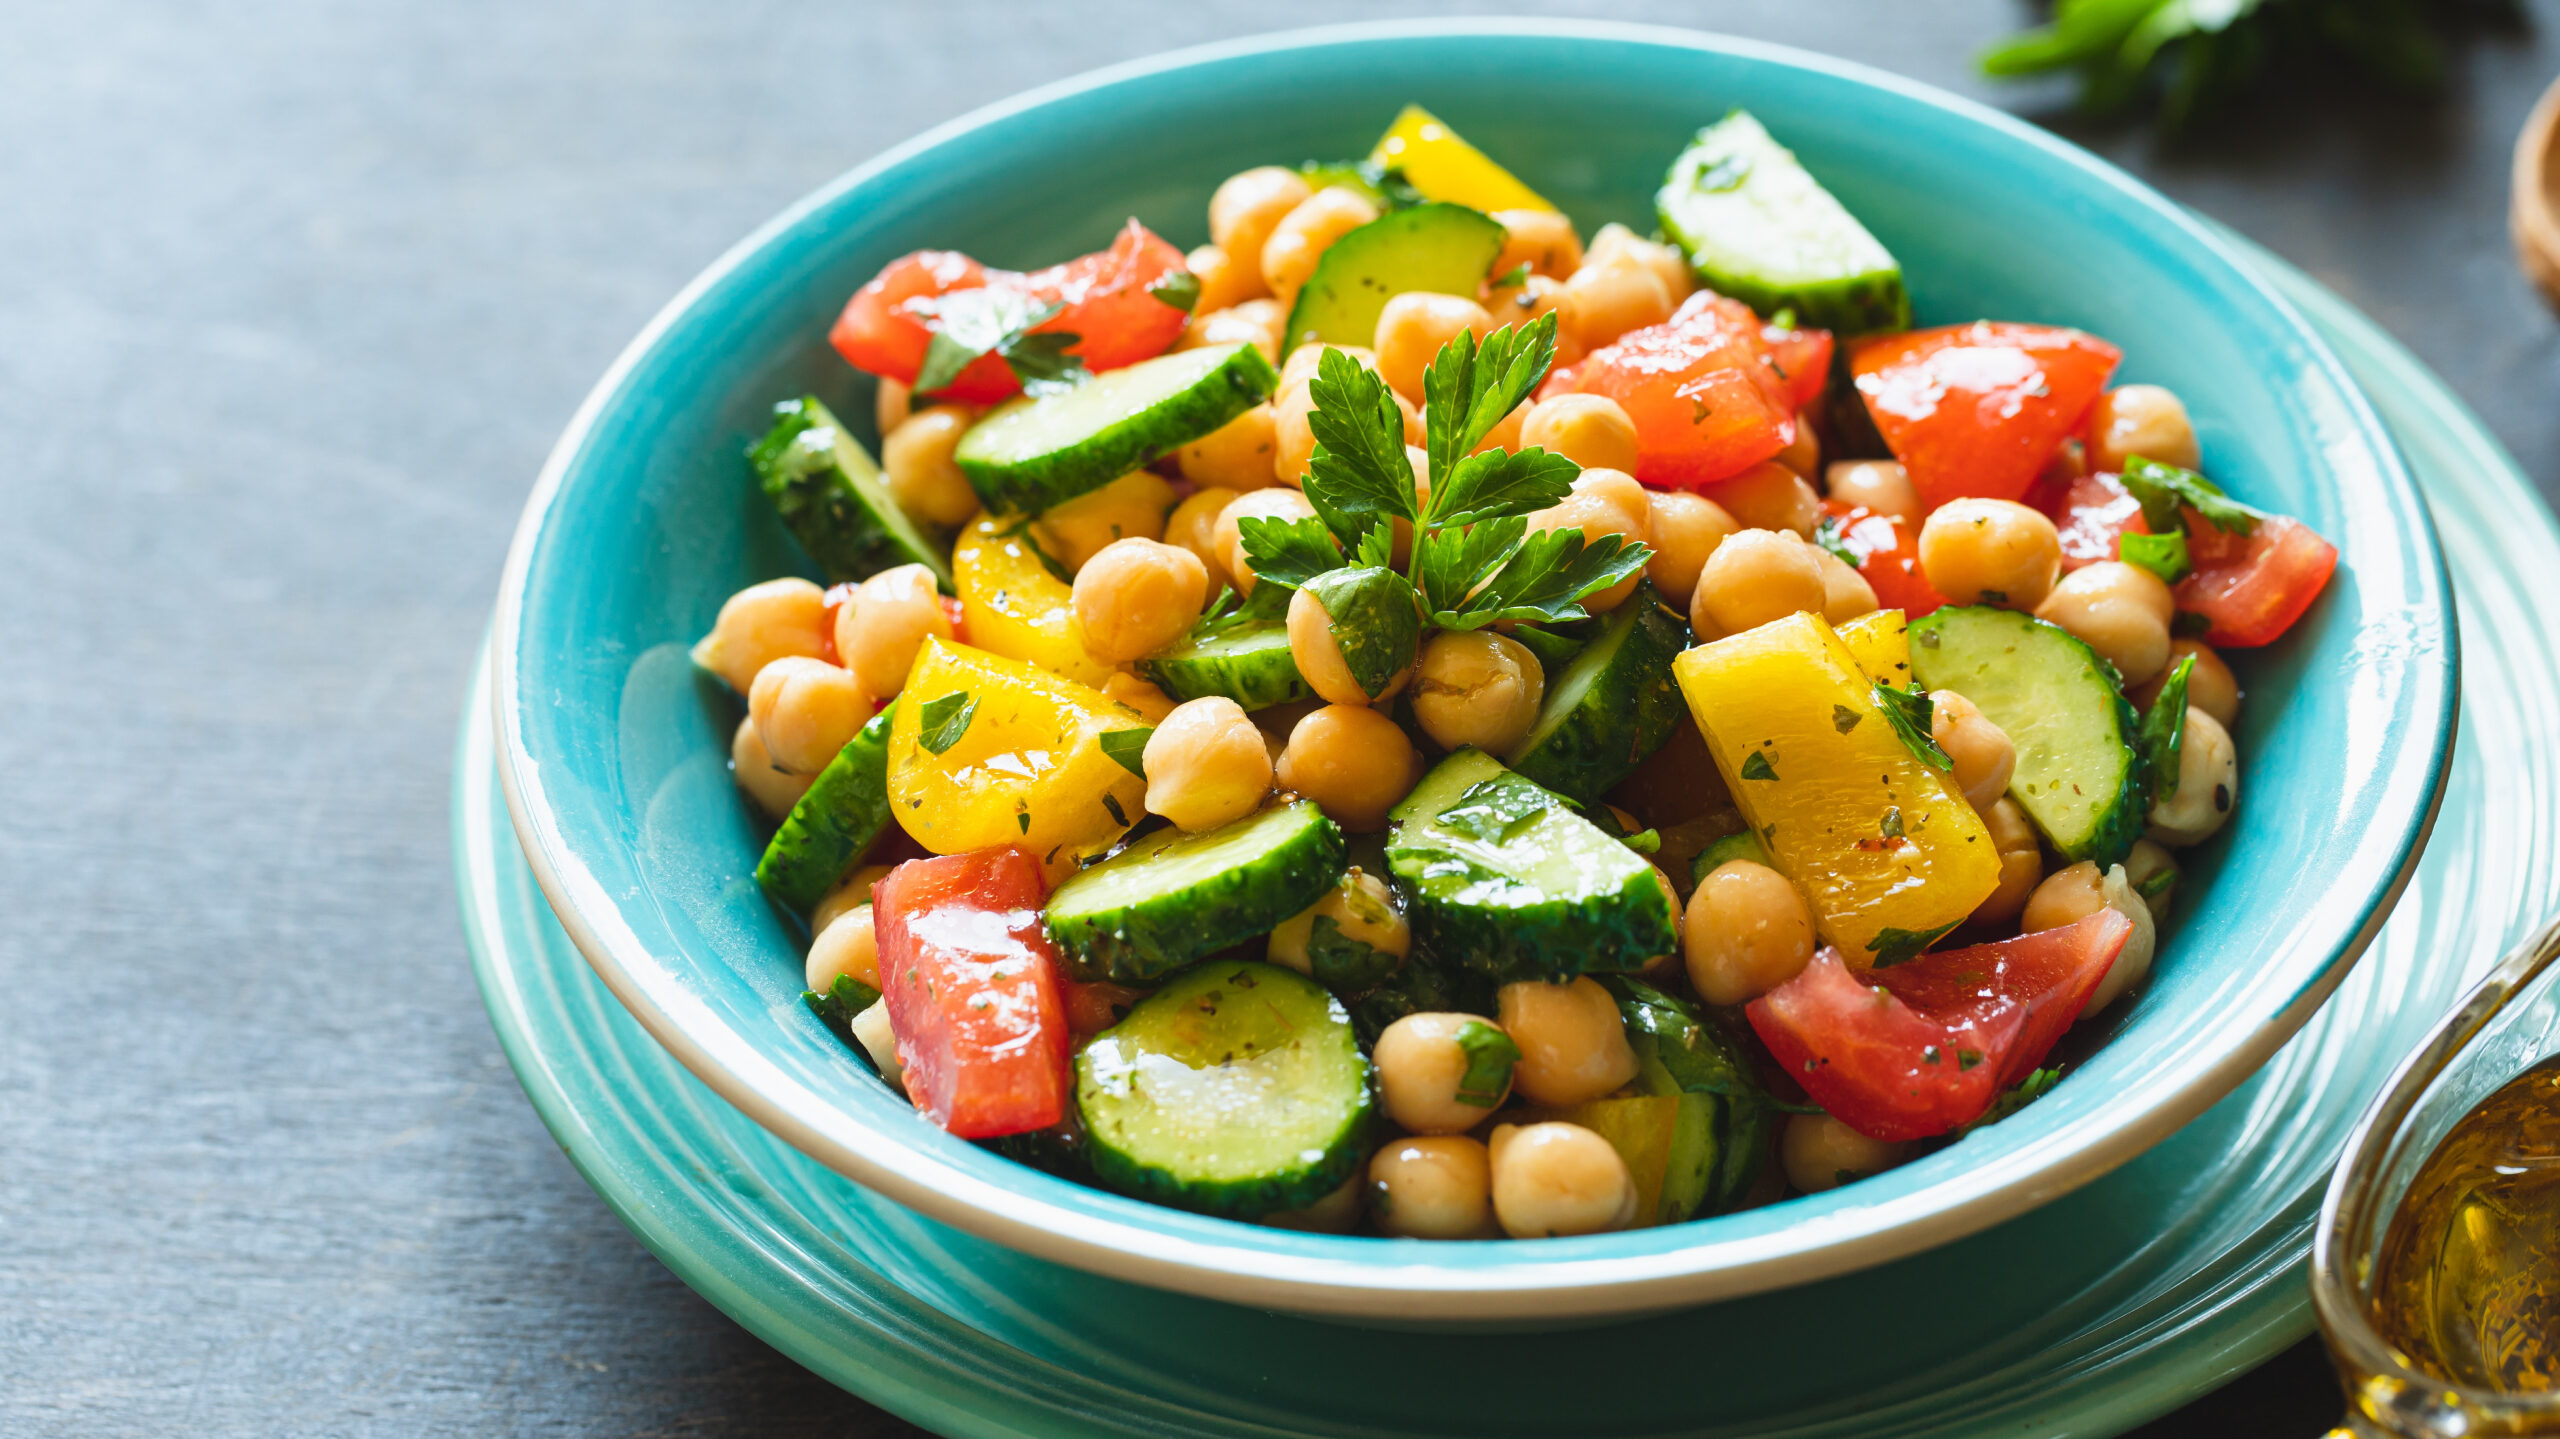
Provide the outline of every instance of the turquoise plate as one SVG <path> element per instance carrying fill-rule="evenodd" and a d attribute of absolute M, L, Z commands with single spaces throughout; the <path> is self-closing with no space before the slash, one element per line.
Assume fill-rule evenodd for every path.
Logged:
<path fill-rule="evenodd" d="M 562 438 L 527 510 L 493 622 L 493 684 L 501 775 L 531 865 L 567 930 L 619 999 L 688 1068 L 790 1145 L 920 1213 L 1042 1258 L 1205 1297 L 1372 1321 L 1543 1323 L 1623 1316 L 1824 1279 L 1925 1250 L 2026 1212 L 2134 1157 L 2233 1091 L 2309 1018 L 2367 943 L 2409 871 L 2449 759 L 2455 694 L 2449 589 L 2426 513 L 2379 420 L 2332 353 L 2213 233 L 2127 176 L 2014 119 L 1892 77 L 1804 54 L 1675 31 L 1520 21 L 1331 30 L 1187 52 L 1064 83 L 967 117 L 860 167 L 749 238 L 679 295 L 605 376 Z M 1691 128 L 1737 103 L 1760 113 L 1904 260 L 1923 322 L 1991 317 L 2082 324 L 2124 346 L 2127 378 L 2164 382 L 2189 398 L 2214 475 L 2248 500 L 2301 516 L 2340 546 L 2343 564 L 2320 603 L 2280 643 L 2246 657 L 2242 812 L 2213 843 L 2190 852 L 2177 922 L 2147 982 L 2085 1037 L 2105 1040 L 2053 1093 L 2015 1118 L 1857 1186 L 1691 1224 L 1527 1244 L 1454 1245 L 1284 1232 L 1169 1210 L 1051 1178 L 921 1124 L 798 1003 L 800 941 L 746 879 L 759 840 L 724 771 L 734 704 L 685 654 L 730 591 L 791 569 L 795 552 L 738 457 L 777 399 L 811 389 L 849 415 L 867 413 L 863 385 L 821 340 L 841 299 L 888 257 L 927 241 L 1022 265 L 1097 243 L 1134 212 L 1179 242 L 1197 238 L 1215 181 L 1246 163 L 1357 152 L 1404 99 L 1427 102 L 1591 226 L 1646 213 L 1662 168 Z"/>
<path fill-rule="evenodd" d="M 744 1325 L 816 1373 L 947 1435 L 1473 1435 L 2093 1436 L 2120 1433 L 2246 1370 L 2311 1329 L 2301 1266 L 2327 1167 L 2388 1066 L 2475 975 L 2560 899 L 2560 731 L 2560 650 L 2545 617 L 2560 612 L 2560 536 L 2511 462 L 2456 400 L 2378 329 L 2296 272 L 2260 255 L 2257 263 L 2345 358 L 2391 426 L 2439 523 L 2463 618 L 2464 725 L 2432 844 L 2396 911 L 2332 1000 L 2252 1081 L 2135 1162 L 2033 1213 L 1933 1252 L 1845 1278 L 1614 1327 L 1544 1335 L 1380 1335 L 1177 1296 L 1056 1267 L 915 1216 L 788 1147 L 695 1081 L 614 1001 L 558 927 L 527 870 L 498 797 L 483 680 L 465 711 L 456 787 L 456 861 L 476 971 L 505 1050 L 545 1123 L 606 1202 L 679 1276 Z"/>

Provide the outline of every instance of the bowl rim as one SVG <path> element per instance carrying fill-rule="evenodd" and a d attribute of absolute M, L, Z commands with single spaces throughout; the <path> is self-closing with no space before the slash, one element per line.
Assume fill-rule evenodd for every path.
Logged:
<path fill-rule="evenodd" d="M 2202 221 L 2119 168 L 2024 121 L 1936 87 L 1814 51 L 1697 30 L 1623 22 L 1468 18 L 1362 22 L 1277 32 L 1193 46 L 1094 69 L 997 100 L 890 147 L 803 196 L 724 251 L 652 315 L 585 396 L 542 465 L 509 548 L 492 626 L 490 706 L 504 803 L 540 890 L 569 937 L 619 1002 L 698 1079 L 763 1127 L 837 1172 L 930 1218 L 1049 1261 L 1127 1281 L 1261 1307 L 1350 1319 L 1432 1322 L 1558 1321 L 1638 1314 L 1830 1278 L 1937 1247 L 2045 1203 L 2113 1169 L 2183 1126 L 2252 1075 L 2326 1000 L 2371 942 L 2413 875 L 2445 792 L 2459 709 L 2457 626 L 2443 551 L 2414 483 L 2368 399 L 2305 319 Z M 628 378 L 671 328 L 737 267 L 852 188 L 961 136 L 1069 97 L 1206 63 L 1355 42 L 1482 37 L 1596 39 L 1710 53 L 1828 73 L 1990 128 L 2132 197 L 2222 267 L 2290 327 L 2307 364 L 2327 378 L 2375 455 L 2384 488 L 2408 494 L 2419 526 L 2425 584 L 2440 599 L 2441 642 L 2418 645 L 2441 665 L 2424 804 L 2403 826 L 2390 879 L 2369 895 L 2354 931 L 2284 1003 L 2219 1051 L 2070 1144 L 2015 1156 L 1994 1181 L 1938 1198 L 1903 1221 L 1825 1237 L 1842 1225 L 1796 1224 L 1750 1243 L 1756 1254 L 1721 1253 L 1735 1242 L 1593 1258 L 1565 1254 L 1616 1235 L 1547 1243 L 1535 1263 L 1436 1264 L 1427 1256 L 1333 1248 L 1394 1243 L 1222 1223 L 1214 1240 L 1167 1233 L 1161 1207 L 1103 1196 L 1142 1212 L 1125 1217 L 1077 1212 L 875 1134 L 876 1154 L 817 1121 L 817 1112 L 864 1129 L 860 1120 L 828 1106 L 805 1112 L 776 1097 L 800 1087 L 742 1036 L 706 1043 L 722 1026 L 655 963 L 561 831 L 522 730 L 518 658 L 533 561 L 568 472 Z"/>

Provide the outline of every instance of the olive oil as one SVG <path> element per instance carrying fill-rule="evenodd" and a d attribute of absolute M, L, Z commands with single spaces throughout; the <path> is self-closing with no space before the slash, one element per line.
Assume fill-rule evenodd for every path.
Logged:
<path fill-rule="evenodd" d="M 2420 1369 L 2458 1384 L 2512 1395 L 2560 1391 L 2560 1055 L 2518 1075 L 2453 1127 L 2419 1171 L 2384 1237 L 2372 1305 L 2377 1327 Z"/>

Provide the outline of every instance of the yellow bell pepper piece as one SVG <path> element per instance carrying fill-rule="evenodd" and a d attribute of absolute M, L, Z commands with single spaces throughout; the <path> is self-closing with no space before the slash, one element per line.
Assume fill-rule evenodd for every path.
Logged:
<path fill-rule="evenodd" d="M 1658 1222 L 1661 1200 L 1676 1129 L 1680 1101 L 1677 1095 L 1616 1096 L 1562 1107 L 1532 1108 L 1504 1116 L 1505 1122 L 1532 1123 L 1556 1121 L 1570 1123 L 1592 1130 L 1616 1149 L 1629 1171 L 1636 1193 L 1635 1217 L 1630 1227 L 1648 1227 Z"/>
<path fill-rule="evenodd" d="M 1401 170 L 1407 183 L 1427 199 L 1455 203 L 1488 212 L 1507 209 L 1554 211 L 1558 209 L 1418 105 L 1407 105 L 1374 148 L 1370 160 L 1382 166 Z"/>
<path fill-rule="evenodd" d="M 1883 609 L 1853 619 L 1837 627 L 1838 638 L 1850 649 L 1860 668 L 1874 680 L 1894 688 L 1906 688 L 1913 682 L 1905 613 L 1897 609 Z"/>
<path fill-rule="evenodd" d="M 1873 681 L 1841 638 L 1817 614 L 1801 613 L 1684 652 L 1674 661 L 1674 676 L 1741 811 L 1783 872 L 1805 893 L 1822 937 L 1839 948 L 1853 970 L 1909 958 L 1970 914 L 1999 885 L 2000 858 L 1981 820 L 1945 774 L 1913 755 L 1873 700 Z"/>
<path fill-rule="evenodd" d="M 953 573 L 969 643 L 983 651 L 1032 664 L 1088 686 L 1102 685 L 1115 669 L 1086 652 L 1073 608 L 1071 586 L 1049 571 L 1019 518 L 992 516 L 982 513 L 963 528 L 953 547 Z"/>
<path fill-rule="evenodd" d="M 1053 883 L 1075 868 L 1079 859 L 1103 852 L 1143 814 L 1146 781 L 1102 749 L 1103 735 L 1146 728 L 1143 718 L 1097 691 L 1024 663 L 928 637 L 908 678 L 890 729 L 887 786 L 893 812 L 910 837 L 935 854 L 952 854 L 1001 845 L 1022 845 L 1041 858 Z"/>

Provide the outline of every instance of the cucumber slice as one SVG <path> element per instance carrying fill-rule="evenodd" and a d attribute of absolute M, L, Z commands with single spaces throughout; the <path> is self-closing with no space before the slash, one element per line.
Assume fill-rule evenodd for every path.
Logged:
<path fill-rule="evenodd" d="M 1573 812 L 1561 798 L 1468 747 L 1446 757 L 1390 815 L 1395 824 L 1386 851 L 1391 873 L 1410 900 L 1417 940 L 1435 958 L 1503 978 L 1565 979 L 1587 972 L 1636 970 L 1651 958 L 1673 952 L 1678 940 L 1669 903 L 1648 860 Z"/>
<path fill-rule="evenodd" d="M 1295 664 L 1285 624 L 1274 622 L 1243 625 L 1199 642 L 1188 641 L 1142 662 L 1140 668 L 1151 681 L 1177 701 L 1224 695 L 1249 711 L 1312 697 Z"/>
<path fill-rule="evenodd" d="M 773 899 L 804 917 L 860 860 L 890 821 L 887 775 L 888 739 L 896 704 L 893 700 L 865 724 L 814 781 L 777 830 L 756 868 L 757 881 Z"/>
<path fill-rule="evenodd" d="M 1483 213 L 1458 205 L 1434 202 L 1396 210 L 1345 234 L 1323 253 L 1314 272 L 1295 300 L 1282 346 L 1283 353 L 1307 341 L 1367 347 L 1374 344 L 1379 317 L 1389 298 L 1417 290 L 1474 298 L 1508 236 L 1502 226 Z"/>
<path fill-rule="evenodd" d="M 1122 1022 L 1097 1036 L 1076 1056 L 1076 1096 L 1093 1174 L 1104 1185 L 1125 1194 L 1187 1209 L 1245 1219 L 1306 1206 L 1340 1186 L 1362 1161 L 1373 1107 L 1368 1071 L 1343 1004 L 1314 981 L 1277 966 L 1251 961 L 1221 961 L 1195 966 L 1137 1005 Z"/>
<path fill-rule="evenodd" d="M 1691 878 L 1693 886 L 1722 865 L 1737 860 L 1745 860 L 1774 869 L 1776 864 L 1756 834 L 1747 829 L 1739 833 L 1724 836 L 1698 852 L 1692 860 Z"/>
<path fill-rule="evenodd" d="M 776 405 L 776 424 L 747 453 L 764 491 L 789 530 L 834 582 L 854 581 L 908 563 L 925 563 L 946 592 L 953 587 L 946 547 L 935 543 L 896 503 L 876 463 L 820 401 L 808 396 Z"/>
<path fill-rule="evenodd" d="M 991 513 L 1034 513 L 1097 488 L 1219 428 L 1270 395 L 1278 374 L 1256 347 L 1240 343 L 1173 352 L 1105 373 L 1069 390 L 1040 397 L 1020 396 L 996 406 L 962 437 L 953 457 Z"/>
<path fill-rule="evenodd" d="M 2141 766 L 2132 742 L 2138 725 L 2111 665 L 2069 632 L 2023 613 L 1986 607 L 1946 607 L 1910 624 L 1912 672 L 1923 687 L 1960 692 L 2008 735 L 2017 754 L 2009 792 L 2050 843 L 2069 861 L 2094 860 L 2103 868 L 2120 861 L 2143 832 L 2146 805 Z"/>
<path fill-rule="evenodd" d="M 1341 829 L 1309 800 L 1270 808 L 1216 830 L 1191 835 L 1169 827 L 1143 837 L 1122 852 L 1069 878 L 1053 893 L 1044 915 L 1051 938 L 1080 980 L 1145 985 L 1204 956 L 1260 935 L 1318 902 L 1344 871 L 1347 849 Z"/>
<path fill-rule="evenodd" d="M 1678 1094 L 1682 1101 L 1664 1186 L 1661 1223 L 1731 1208 L 1756 1179 L 1775 1113 L 1743 1050 L 1720 1029 L 1702 1019 L 1688 1005 L 1640 981 L 1614 974 L 1599 981 L 1618 999 L 1622 1020 L 1640 1067 L 1635 1089 L 1646 1094 Z"/>
<path fill-rule="evenodd" d="M 1607 617 L 1599 632 L 1547 686 L 1539 717 L 1523 740 L 1504 759 L 1514 771 L 1547 788 L 1582 802 L 1596 801 L 1666 742 L 1683 712 L 1683 702 L 1672 676 L 1672 662 L 1686 645 L 1687 631 L 1661 607 L 1657 593 L 1647 581 Z"/>
<path fill-rule="evenodd" d="M 1893 256 L 1747 112 L 1737 110 L 1699 133 L 1674 162 L 1655 200 L 1663 230 L 1678 243 L 1707 287 L 1746 302 L 1764 315 L 1792 307 L 1800 324 L 1850 335 L 1910 328 L 1913 314 L 1901 271 Z"/>

